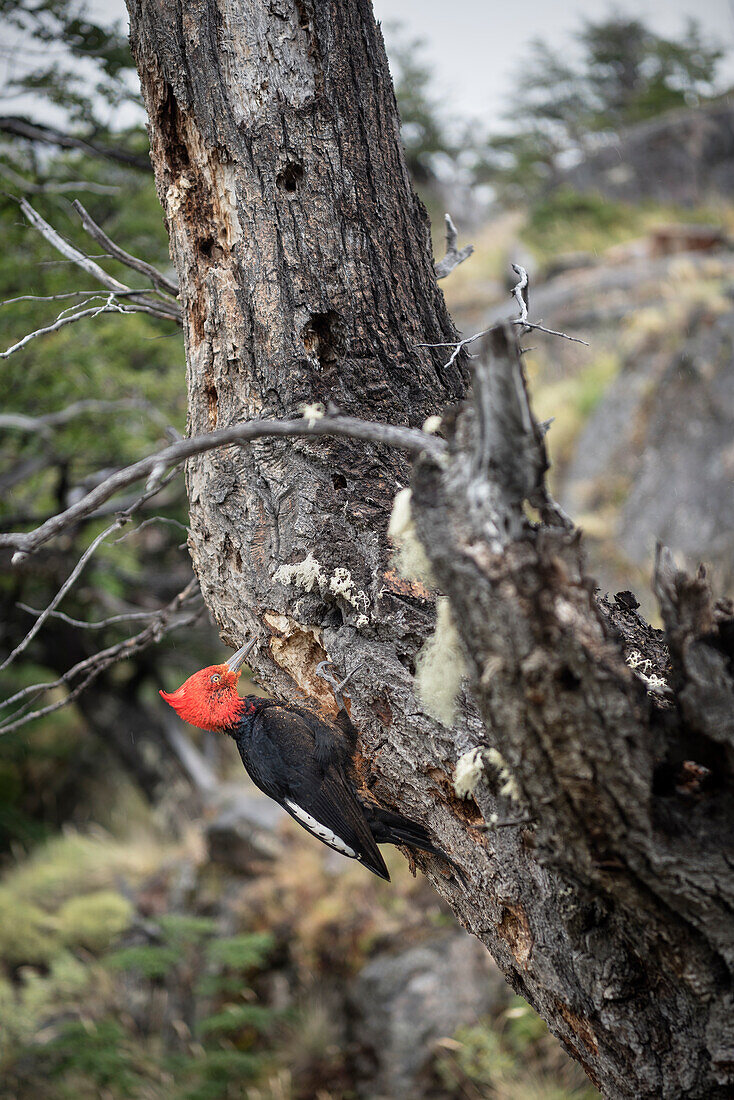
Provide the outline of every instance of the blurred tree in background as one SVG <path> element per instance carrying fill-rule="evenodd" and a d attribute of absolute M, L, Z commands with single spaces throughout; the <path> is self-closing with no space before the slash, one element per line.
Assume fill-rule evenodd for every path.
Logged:
<path fill-rule="evenodd" d="M 408 168 L 417 187 L 422 188 L 438 182 L 437 161 L 455 159 L 460 152 L 461 142 L 451 135 L 449 123 L 435 88 L 435 77 L 425 56 L 425 41 L 419 38 L 408 39 L 400 23 L 391 23 L 384 27 L 401 123 L 401 134 Z"/>
<path fill-rule="evenodd" d="M 603 135 L 607 137 L 634 123 L 653 118 L 675 108 L 692 106 L 716 95 L 718 68 L 725 50 L 705 40 L 697 22 L 691 18 L 679 40 L 657 35 L 644 20 L 615 14 L 602 20 L 585 20 L 577 36 L 579 60 L 569 60 L 569 50 L 557 51 L 538 39 L 532 45 L 506 117 L 508 132 L 492 136 L 477 168 L 478 177 L 494 184 L 501 196 L 511 200 L 532 197 L 558 180 L 559 173 L 572 157 L 590 153 Z"/>

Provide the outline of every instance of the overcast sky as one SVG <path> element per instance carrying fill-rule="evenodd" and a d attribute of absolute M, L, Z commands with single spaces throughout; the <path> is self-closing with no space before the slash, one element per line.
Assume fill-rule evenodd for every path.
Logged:
<path fill-rule="evenodd" d="M 648 0 L 644 5 L 604 0 L 492 0 L 373 0 L 376 17 L 386 25 L 400 21 L 408 38 L 421 37 L 426 40 L 426 54 L 435 72 L 435 90 L 451 115 L 479 118 L 485 128 L 493 128 L 511 96 L 522 89 L 522 62 L 527 56 L 530 39 L 541 37 L 551 46 L 565 50 L 573 49 L 573 35 L 584 17 L 597 20 L 614 10 L 646 19 L 658 33 L 681 35 L 688 17 L 698 18 L 706 35 L 730 51 L 721 74 L 734 85 L 734 0 Z M 16 47 L 15 36 L 0 29 L 5 48 L 0 50 L 0 86 L 11 72 L 21 72 L 29 62 Z M 128 20 L 123 0 L 91 0 L 89 6 L 97 17 Z M 3 113 L 37 113 L 30 99 L 6 99 L 0 106 Z M 56 112 L 45 109 L 49 122 Z"/>
<path fill-rule="evenodd" d="M 372 0 L 376 16 L 384 24 L 399 20 L 411 35 L 426 38 L 428 55 L 435 69 L 437 90 L 457 115 L 477 116 L 489 125 L 502 112 L 514 90 L 522 90 L 522 61 L 527 57 L 529 41 L 538 36 L 555 48 L 572 48 L 573 35 L 584 18 L 595 20 L 614 11 L 645 20 L 660 34 L 681 35 L 689 17 L 696 17 L 709 38 L 731 52 L 721 70 L 729 82 L 734 83 L 734 0 L 648 0 L 644 3 L 612 3 L 607 0 L 568 0 L 564 4 L 553 0 Z"/>

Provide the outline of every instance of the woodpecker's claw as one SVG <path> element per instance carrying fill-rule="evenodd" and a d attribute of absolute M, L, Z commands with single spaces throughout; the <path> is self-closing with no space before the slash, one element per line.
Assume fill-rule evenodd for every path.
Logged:
<path fill-rule="evenodd" d="M 362 665 L 360 661 L 344 678 L 341 682 L 337 681 L 333 674 L 326 669 L 333 668 L 333 662 L 327 659 L 319 663 L 316 669 L 316 674 L 323 679 L 331 686 L 340 709 L 346 709 L 342 693 L 345 687 Z"/>

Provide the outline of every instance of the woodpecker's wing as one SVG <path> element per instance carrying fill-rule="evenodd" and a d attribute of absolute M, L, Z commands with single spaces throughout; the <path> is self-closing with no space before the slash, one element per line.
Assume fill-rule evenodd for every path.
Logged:
<path fill-rule="evenodd" d="M 349 755 L 342 740 L 343 732 L 322 721 L 315 715 L 299 708 L 272 704 L 261 708 L 244 737 L 236 738 L 242 761 L 255 784 L 278 803 L 308 831 L 333 849 L 358 860 L 380 877 L 389 881 L 389 875 L 351 781 Z"/>

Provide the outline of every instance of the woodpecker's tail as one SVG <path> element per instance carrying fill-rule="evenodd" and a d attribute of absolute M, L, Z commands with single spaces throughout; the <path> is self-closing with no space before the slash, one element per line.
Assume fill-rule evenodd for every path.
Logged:
<path fill-rule="evenodd" d="M 443 850 L 434 844 L 423 826 L 400 815 L 363 801 L 362 805 L 372 833 L 377 843 L 390 843 L 398 845 L 406 845 L 439 856 L 452 866 L 464 882 L 464 877 L 460 868 Z"/>

